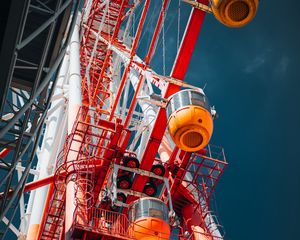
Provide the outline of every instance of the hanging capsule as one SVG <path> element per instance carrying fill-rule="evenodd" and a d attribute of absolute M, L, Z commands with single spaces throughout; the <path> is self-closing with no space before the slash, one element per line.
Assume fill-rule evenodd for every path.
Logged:
<path fill-rule="evenodd" d="M 187 89 L 176 93 L 171 96 L 167 105 L 168 130 L 171 137 L 175 144 L 181 149 L 190 152 L 195 152 L 200 150 L 208 144 L 212 134 L 213 130 L 213 118 L 211 114 L 211 110 L 209 105 L 208 100 L 203 91 L 199 89 L 199 91 L 191 89 Z"/>
<path fill-rule="evenodd" d="M 170 238 L 170 231 L 171 233 L 169 222 L 169 212 L 168 208 L 165 203 L 160 200 L 156 198 L 146 197 L 147 198 L 142 198 L 132 203 L 129 208 L 128 214 L 130 223 L 130 229 L 135 237 L 135 239 L 144 240 L 165 240 Z"/>
<path fill-rule="evenodd" d="M 259 0 L 212 0 L 211 3 L 211 9 L 216 18 L 223 24 L 229 27 L 241 27 L 249 23 L 254 17 L 257 11 Z"/>

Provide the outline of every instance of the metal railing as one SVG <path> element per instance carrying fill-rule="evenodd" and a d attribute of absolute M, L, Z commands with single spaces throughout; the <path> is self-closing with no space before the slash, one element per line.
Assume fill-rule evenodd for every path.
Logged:
<path fill-rule="evenodd" d="M 209 234 L 211 233 L 206 233 L 194 231 L 193 232 L 189 237 L 185 238 L 182 239 L 193 240 L 197 239 L 206 240 L 223 240 L 223 237 L 216 236 Z"/>
<path fill-rule="evenodd" d="M 124 214 L 94 207 L 88 210 L 86 206 L 82 205 L 78 205 L 76 209 L 74 217 L 74 227 L 95 233 L 103 235 L 110 236 L 117 238 L 124 239 L 134 239 L 133 231 L 130 231 L 130 224 L 128 218 Z"/>
<path fill-rule="evenodd" d="M 192 193 L 192 195 L 200 200 L 203 196 L 208 203 L 211 197 L 219 179 L 226 168 L 227 164 L 223 148 L 210 145 L 207 146 L 206 152 L 202 154 L 196 153 L 193 154 L 185 171 L 184 177 L 182 180 L 183 185 Z"/>
<path fill-rule="evenodd" d="M 74 217 L 74 227 L 89 232 L 95 233 L 101 235 L 113 237 L 117 239 L 127 239 L 131 240 L 136 239 L 133 229 L 134 229 L 134 223 L 130 223 L 126 215 L 121 213 L 93 207 L 94 208 L 89 208 L 84 205 L 78 205 L 75 212 Z M 217 236 L 212 235 L 211 233 L 194 231 L 190 234 L 185 234 L 182 229 L 178 229 L 178 231 L 174 231 L 171 234 L 169 239 L 188 240 L 200 239 L 205 240 L 223 240 L 223 237 Z M 153 231 L 153 236 L 158 236 L 157 230 Z M 145 227 L 136 224 L 140 229 Z M 163 237 L 160 238 L 163 239 Z"/>
<path fill-rule="evenodd" d="M 224 240 L 224 238 L 219 236 L 216 236 L 208 232 L 200 232 L 195 230 L 190 233 L 181 227 L 179 226 L 175 227 L 174 227 L 170 236 L 170 240 L 193 240 L 197 239 L 204 240 Z"/>

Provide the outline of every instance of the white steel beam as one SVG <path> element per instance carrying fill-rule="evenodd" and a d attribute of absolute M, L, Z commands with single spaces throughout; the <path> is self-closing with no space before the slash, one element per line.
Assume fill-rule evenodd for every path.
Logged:
<path fill-rule="evenodd" d="M 48 112 L 47 118 L 45 122 L 46 125 L 45 132 L 42 143 L 41 149 L 38 155 L 38 160 L 37 167 L 39 174 L 37 180 L 44 178 L 52 174 L 52 170 L 48 168 L 49 165 L 53 165 L 56 160 L 61 147 L 58 142 L 59 137 L 66 131 L 61 124 L 66 114 L 66 99 L 57 99 L 55 96 L 58 96 L 64 93 L 62 86 L 67 81 L 66 79 L 69 66 L 69 54 L 67 53 L 64 59 L 60 70 L 58 76 L 57 85 L 54 91 L 54 98 L 52 101 L 50 109 Z M 33 196 L 32 202 L 29 203 L 35 207 L 30 206 L 30 211 L 26 211 L 27 220 L 29 224 L 29 231 L 35 225 L 40 223 L 48 190 L 48 186 L 45 186 L 31 192 Z"/>
<path fill-rule="evenodd" d="M 75 27 L 71 38 L 70 45 L 70 58 L 69 81 L 69 90 L 68 113 L 68 122 L 67 126 L 68 130 L 69 135 L 72 131 L 73 126 L 76 121 L 77 114 L 82 103 L 81 92 L 81 86 L 80 63 L 80 43 L 79 38 L 80 26 L 81 14 L 78 14 Z M 73 178 L 73 174 L 68 177 L 66 185 L 65 214 L 65 227 L 63 228 L 65 232 L 65 239 L 68 240 L 72 239 L 72 230 L 73 216 L 76 208 L 75 201 L 75 189 L 76 185 Z M 67 161 L 71 161 L 77 158 L 76 153 L 72 154 L 68 154 Z M 75 143 L 75 149 L 79 149 L 81 143 Z"/>
<path fill-rule="evenodd" d="M 16 236 L 19 237 L 20 235 L 20 231 L 11 223 L 10 222 L 9 227 Z M 3 217 L 2 221 L 7 225 L 8 225 L 9 221 L 6 217 Z"/>

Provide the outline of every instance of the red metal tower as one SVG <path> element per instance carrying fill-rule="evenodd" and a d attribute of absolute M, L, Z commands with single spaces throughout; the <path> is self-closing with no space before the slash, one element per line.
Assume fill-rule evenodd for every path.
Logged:
<path fill-rule="evenodd" d="M 67 92 L 64 108 L 56 115 L 60 120 L 53 125 L 60 139 L 64 140 L 63 147 L 57 146 L 56 149 L 62 149 L 58 156 L 52 175 L 38 180 L 26 185 L 23 192 L 30 191 L 46 184 L 50 184 L 48 189 L 35 193 L 45 201 L 39 223 L 32 219 L 29 228 L 28 239 L 206 239 L 223 239 L 217 220 L 211 211 L 210 202 L 215 187 L 227 164 L 223 149 L 209 144 L 213 129 L 213 122 L 216 112 L 209 104 L 206 96 L 201 88 L 185 83 L 184 79 L 206 12 L 212 12 L 218 20 L 228 26 L 237 27 L 244 25 L 253 18 L 258 4 L 258 0 L 231 0 L 215 1 L 201 0 L 193 1 L 185 0 L 192 8 L 170 75 L 158 74 L 152 67 L 151 62 L 162 40 L 163 64 L 165 66 L 165 25 L 170 2 L 166 0 L 159 1 L 141 0 L 86 0 L 82 12 L 78 15 L 77 22 L 58 76 L 56 91 L 52 98 L 53 102 Z M 151 5 L 159 5 L 159 14 L 151 14 Z M 142 41 L 143 35 L 148 31 L 151 38 L 148 44 Z M 152 30 L 146 23 L 148 20 L 156 23 Z M 140 58 L 141 45 L 145 56 Z M 56 112 L 55 105 L 48 111 Z M 1 154 L 6 155 L 8 150 L 4 149 Z M 14 194 L 12 190 L 5 195 Z M 65 114 L 67 118 L 59 118 Z M 38 196 L 33 201 L 38 202 Z"/>
<path fill-rule="evenodd" d="M 141 60 L 136 53 L 150 4 L 150 0 L 130 2 L 124 1 L 94 1 L 85 7 L 81 23 L 80 58 L 80 73 L 82 81 L 82 104 L 74 121 L 74 125 L 56 167 L 54 187 L 49 190 L 49 206 L 46 206 L 39 234 L 40 239 L 63 239 L 65 234 L 67 239 L 73 238 L 96 239 L 100 238 L 135 239 L 134 232 L 129 230 L 130 223 L 127 216 L 128 204 L 145 195 L 155 196 L 170 205 L 168 196 L 169 192 L 176 215 L 173 223 L 181 221 L 176 225 L 180 231 L 173 236 L 197 239 L 211 239 L 214 231 L 209 225 L 209 221 L 216 226 L 209 211 L 209 199 L 218 180 L 227 165 L 223 150 L 212 151 L 211 146 L 196 153 L 185 152 L 177 147 L 170 146 L 164 135 L 167 124 L 166 112 L 164 107 L 159 108 L 153 125 L 138 165 L 125 164 L 124 156 L 137 156 L 128 149 L 129 144 L 136 135 L 136 131 L 130 131 L 137 109 L 138 97 L 145 87 L 148 80 L 162 91 L 161 96 L 164 100 L 180 90 L 193 50 L 206 12 L 193 8 L 169 79 L 159 77 L 149 65 L 157 44 L 168 6 L 168 0 L 163 1 L 151 42 L 145 59 Z M 120 34 L 121 26 L 129 22 L 131 15 L 139 6 L 142 10 L 135 34 L 130 44 L 125 44 L 125 36 Z M 129 102 L 127 113 L 122 116 L 117 108 L 125 98 L 126 84 L 129 80 L 133 68 L 138 73 L 135 92 L 131 98 L 126 98 Z M 125 63 L 120 73 L 119 85 L 114 93 L 111 89 L 116 72 L 115 55 Z M 156 155 L 164 137 L 164 144 L 170 149 L 168 159 L 161 159 Z M 106 195 L 109 186 L 113 188 L 113 184 L 117 185 L 116 203 Z M 150 172 L 154 163 L 164 169 L 161 177 L 155 180 L 155 173 Z M 127 182 L 128 174 L 132 178 L 132 182 Z M 69 184 L 75 191 L 68 192 Z M 72 215 L 65 213 L 70 207 Z M 155 195 L 157 188 L 161 188 L 160 193 Z M 124 182 L 113 182 L 124 178 Z M 167 187 L 162 186 L 165 178 Z M 158 234 L 153 233 L 153 240 Z M 202 1 L 204 5 L 209 1 Z M 114 173 L 117 177 L 113 178 Z"/>

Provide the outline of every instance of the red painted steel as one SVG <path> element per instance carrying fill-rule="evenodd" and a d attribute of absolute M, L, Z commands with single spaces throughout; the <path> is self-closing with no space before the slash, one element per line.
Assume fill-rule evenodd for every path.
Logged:
<path fill-rule="evenodd" d="M 137 32 L 133 41 L 133 42 L 130 53 L 130 59 L 128 64 L 123 74 L 114 102 L 112 106 L 111 112 L 110 119 L 114 116 L 115 110 L 121 96 L 121 94 L 125 85 L 125 83 L 128 77 L 128 74 L 131 68 L 131 64 L 137 48 L 141 33 L 144 23 L 149 6 L 150 2 L 150 0 L 145 0 L 145 2 L 142 14 L 138 25 Z M 128 115 L 129 117 L 130 116 L 135 106 L 135 100 L 137 95 L 137 91 L 136 91 L 131 103 L 130 107 L 128 111 Z M 128 116 L 124 125 L 126 127 L 128 123 Z"/>
<path fill-rule="evenodd" d="M 0 153 L 0 158 L 2 158 L 6 156 L 10 151 L 10 149 L 8 148 L 4 148 Z"/>
<path fill-rule="evenodd" d="M 54 182 L 54 175 L 51 175 L 47 177 L 36 181 L 31 182 L 25 185 L 23 193 L 24 192 L 28 192 L 38 188 L 41 187 L 48 185 Z"/>
<path fill-rule="evenodd" d="M 86 213 L 85 206 L 78 206 L 75 213 L 74 220 L 74 228 L 84 230 L 89 240 L 89 236 L 97 235 L 101 235 L 105 237 L 114 237 L 114 239 L 134 239 L 133 233 L 130 230 L 130 224 L 128 219 L 126 215 L 108 210 L 104 209 L 100 209 L 92 206 L 90 213 L 90 218 L 86 220 Z"/>
<path fill-rule="evenodd" d="M 204 19 L 205 13 L 197 9 L 193 9 L 191 15 L 178 55 L 173 68 L 171 76 L 180 80 L 183 80 L 188 67 L 189 62 L 199 34 Z M 150 136 L 149 141 L 146 146 L 143 157 L 142 158 L 140 167 L 141 169 L 150 170 L 152 166 L 154 159 L 165 131 L 167 122 L 165 109 L 160 108 L 157 114 L 156 120 Z M 142 191 L 148 178 L 139 176 L 133 184 L 132 189 L 136 191 Z M 180 90 L 178 85 L 168 84 L 165 93 L 163 97 L 168 98 L 172 94 Z M 208 4 L 208 1 L 205 0 L 200 2 Z"/>
<path fill-rule="evenodd" d="M 77 184 L 76 196 L 75 197 L 77 205 L 82 205 L 81 193 L 83 193 L 85 203 L 92 207 L 95 201 L 94 196 L 94 191 L 101 189 L 107 174 L 109 173 L 108 169 L 114 155 L 113 155 L 119 147 L 119 139 L 123 130 L 117 119 L 111 122 L 101 119 L 101 114 L 83 107 L 82 107 L 78 114 L 77 119 L 86 119 L 77 121 L 73 128 L 72 133 L 69 137 L 64 149 L 60 154 L 57 164 L 55 175 L 55 186 L 49 206 L 45 211 L 44 219 L 45 224 L 40 226 L 42 227 L 41 239 L 59 239 L 63 226 L 64 219 L 65 187 L 65 181 L 71 174 L 75 175 Z M 69 154 L 73 154 L 75 151 L 77 158 L 72 161 L 67 161 Z M 77 148 L 77 142 L 80 142 L 80 149 Z M 87 208 L 86 216 L 89 216 L 89 209 Z M 88 119 L 84 117 L 88 115 L 92 117 Z"/>
<path fill-rule="evenodd" d="M 54 177 L 52 174 L 51 176 L 38 180 L 31 182 L 26 184 L 24 188 L 23 193 L 25 193 L 36 189 L 50 184 L 54 182 Z M 12 188 L 8 193 L 8 196 L 10 196 L 14 191 Z M 0 199 L 2 198 L 3 194 L 4 193 L 0 193 Z"/>
<path fill-rule="evenodd" d="M 153 55 L 154 48 L 157 43 L 159 35 L 165 15 L 165 12 L 167 8 L 168 2 L 168 0 L 164 0 L 162 6 L 158 19 L 151 42 L 149 47 L 148 52 L 145 58 L 145 66 L 142 68 L 145 70 L 149 64 Z M 139 81 L 137 86 L 129 108 L 125 121 L 124 126 L 127 127 L 132 116 L 133 111 L 136 106 L 137 98 L 138 95 L 143 82 L 143 76 L 140 76 Z M 133 55 L 131 55 L 131 58 L 133 58 Z M 147 6 L 147 10 L 148 8 L 150 6 Z M 146 7 L 146 2 L 145 5 Z M 144 23 L 144 18 L 143 21 Z"/>
<path fill-rule="evenodd" d="M 52 194 L 48 195 L 49 205 L 46 205 L 40 231 L 40 239 L 63 239 L 64 211 L 66 192 L 65 181 L 70 176 L 74 176 L 76 184 L 75 196 L 76 204 L 76 210 L 73 219 L 72 233 L 82 240 L 102 236 L 105 240 L 109 236 L 115 239 L 133 239 L 133 235 L 129 230 L 129 223 L 124 213 L 118 213 L 104 208 L 100 195 L 109 180 L 110 172 L 110 164 L 115 163 L 119 164 L 127 149 L 130 138 L 130 131 L 126 129 L 129 125 L 137 102 L 138 91 L 142 86 L 144 76 L 140 75 L 137 90 L 131 99 L 130 106 L 124 123 L 116 117 L 115 111 L 123 93 L 123 89 L 128 78 L 128 74 L 133 67 L 143 70 L 151 70 L 149 64 L 154 53 L 164 19 L 163 18 L 168 5 L 168 0 L 163 1 L 152 39 L 144 63 L 135 62 L 134 59 L 150 3 L 150 0 L 145 0 L 135 36 L 130 47 L 126 46 L 118 37 L 120 27 L 132 6 L 125 0 L 111 0 L 108 9 L 110 13 L 104 20 L 104 30 L 99 33 L 101 39 L 96 38 L 101 20 L 104 16 L 105 8 L 104 0 L 95 0 L 92 4 L 89 18 L 83 26 L 83 34 L 81 42 L 80 53 L 82 84 L 82 96 L 83 106 L 78 113 L 77 120 L 62 152 L 59 157 L 54 178 L 54 187 Z M 197 153 L 187 153 L 175 147 L 166 166 L 167 171 L 164 176 L 169 176 L 174 209 L 178 215 L 182 215 L 181 210 L 185 205 L 192 204 L 194 208 L 201 212 L 203 220 L 207 211 L 201 206 L 202 199 L 208 207 L 211 195 L 219 178 L 227 166 L 225 159 L 219 159 L 211 155 L 211 150 Z M 197 9 L 193 9 L 176 59 L 170 76 L 183 81 L 203 22 L 205 13 Z M 162 163 L 156 156 L 159 147 L 163 138 L 167 123 L 165 109 L 159 108 L 154 125 L 140 162 L 140 169 L 150 171 L 154 161 Z M 114 100 L 110 91 L 110 87 L 112 75 L 112 49 L 107 45 L 115 47 L 128 55 L 128 62 L 124 69 L 120 84 Z M 145 185 L 149 178 L 136 174 L 134 178 L 131 190 L 142 193 Z M 162 97 L 167 98 L 174 93 L 180 90 L 180 86 L 169 83 L 162 93 Z M 197 229 L 189 229 L 191 234 L 189 239 L 197 239 L 197 236 L 211 237 L 209 230 L 204 227 L 205 233 L 193 234 Z M 71 161 L 67 161 L 69 155 L 75 152 L 77 157 Z M 127 203 L 132 202 L 136 197 L 128 195 Z M 208 4 L 208 0 L 198 0 L 198 2 Z M 180 239 L 186 239 L 181 231 Z M 191 179 L 186 177 L 192 175 Z M 91 53 L 95 50 L 95 54 Z"/>
<path fill-rule="evenodd" d="M 43 227 L 40 226 L 45 226 L 46 222 L 46 217 L 44 216 L 47 216 L 47 212 L 46 212 L 49 208 L 49 204 L 50 204 L 52 199 L 51 199 L 53 195 L 54 189 L 54 183 L 50 184 L 47 195 L 45 203 L 44 210 L 43 212 L 41 221 L 39 229 L 37 236 L 38 236 L 38 239 L 42 239 Z"/>
<path fill-rule="evenodd" d="M 110 64 L 112 51 L 107 49 L 107 46 L 102 42 L 96 39 L 91 30 L 98 32 L 98 27 L 101 23 L 101 19 L 104 13 L 106 4 L 100 0 L 93 1 L 93 3 L 88 20 L 84 28 L 84 32 L 80 50 L 81 54 L 81 68 L 82 82 L 83 104 L 94 106 L 101 110 L 106 99 L 110 97 L 109 87 L 110 81 L 109 73 L 107 70 Z M 109 18 L 105 17 L 104 26 L 109 26 L 105 33 L 111 35 L 111 42 L 118 34 L 121 22 L 125 12 L 125 8 L 129 8 L 127 0 L 120 1 L 113 1 L 109 4 L 108 11 L 110 13 Z M 95 43 L 97 43 L 96 48 L 96 55 L 91 55 Z M 86 71 L 88 73 L 90 80 L 85 77 Z M 91 62 L 90 69 L 87 69 L 89 62 Z"/>
<path fill-rule="evenodd" d="M 99 79 L 96 84 L 95 88 L 93 92 L 93 96 L 90 104 L 92 105 L 95 104 L 95 99 L 99 92 L 102 81 L 103 83 L 102 79 L 104 78 L 106 70 L 109 65 L 111 58 L 112 51 L 110 50 L 104 49 L 100 50 L 105 54 L 105 57 L 103 61 L 103 66 L 101 66 L 101 70 L 100 74 L 98 78 Z M 113 33 L 111 37 L 112 40 L 114 40 L 119 32 L 119 31 L 123 16 L 124 16 L 124 11 L 125 5 L 127 1 L 123 0 L 118 10 L 115 11 L 115 15 L 114 18 L 111 18 L 110 21 L 111 26 L 113 26 Z M 101 49 L 101 44 L 100 47 L 97 49 Z M 112 9 L 109 9 L 109 11 L 112 11 Z M 94 13 L 97 14 L 97 13 L 98 12 Z M 95 68 L 92 69 L 95 70 Z"/>
<path fill-rule="evenodd" d="M 169 3 L 169 1 L 168 0 L 164 0 L 160 12 L 157 22 L 154 32 L 149 48 L 148 52 L 145 58 L 145 62 L 148 66 L 150 62 L 154 52 L 156 44 L 157 44 L 158 39 L 165 16 L 166 13 L 165 12 Z"/>

